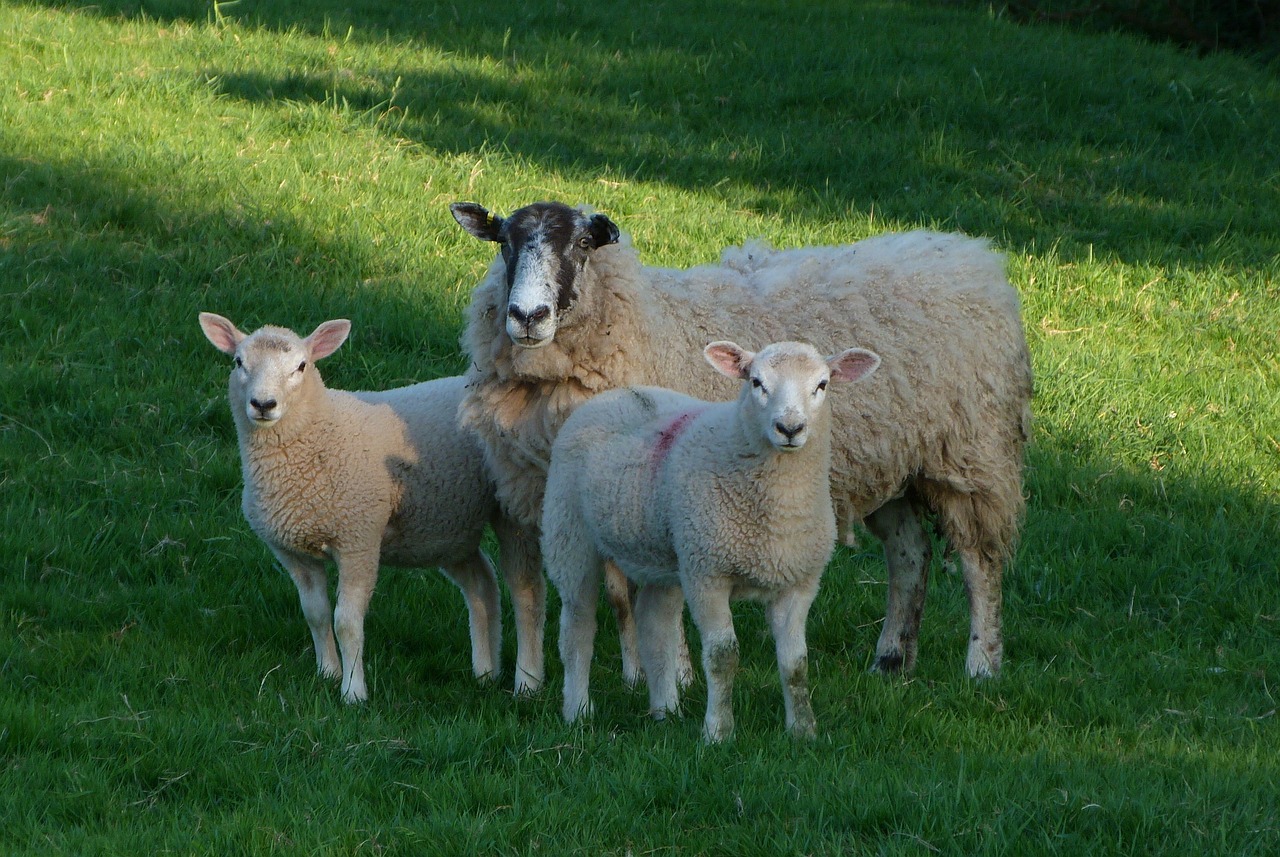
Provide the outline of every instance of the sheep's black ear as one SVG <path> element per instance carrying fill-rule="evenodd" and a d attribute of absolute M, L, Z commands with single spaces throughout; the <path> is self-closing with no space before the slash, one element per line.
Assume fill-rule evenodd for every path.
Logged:
<path fill-rule="evenodd" d="M 469 233 L 480 240 L 497 242 L 501 240 L 500 234 L 503 219 L 494 215 L 478 203 L 464 202 L 450 204 L 450 209 L 456 221 Z"/>
<path fill-rule="evenodd" d="M 606 215 L 597 213 L 590 217 L 588 229 L 596 248 L 618 242 L 620 235 L 620 230 Z"/>

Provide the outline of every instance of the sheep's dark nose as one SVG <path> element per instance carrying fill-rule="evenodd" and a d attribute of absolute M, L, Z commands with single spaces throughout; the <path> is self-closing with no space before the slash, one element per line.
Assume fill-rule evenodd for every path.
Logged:
<path fill-rule="evenodd" d="M 550 316 L 551 310 L 548 305 L 543 304 L 536 307 L 526 314 L 520 307 L 513 306 L 509 307 L 509 316 L 515 321 L 520 324 L 528 326 L 536 324 L 544 320 Z"/>
<path fill-rule="evenodd" d="M 269 399 L 264 401 L 260 401 L 256 399 L 250 399 L 250 405 L 261 414 L 274 409 L 278 405 L 277 400 L 273 399 Z"/>
<path fill-rule="evenodd" d="M 792 440 L 806 428 L 805 424 L 801 423 L 791 426 L 789 426 L 779 421 L 774 423 L 774 428 L 789 441 Z"/>

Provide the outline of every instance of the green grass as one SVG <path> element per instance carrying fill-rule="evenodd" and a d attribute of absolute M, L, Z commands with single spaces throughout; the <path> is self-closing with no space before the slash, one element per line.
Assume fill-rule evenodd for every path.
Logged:
<path fill-rule="evenodd" d="M 104 2 L 87 7 L 19 1 L 0 5 L 0 676 L 0 848 L 2 853 L 727 854 L 1274 854 L 1280 847 L 1278 774 L 1280 399 L 1280 83 L 1260 64 L 1226 54 L 1199 59 L 1135 39 L 1015 26 L 990 14 L 903 2 L 569 4 L 544 0 L 493 4 Z M 1007 667 L 997 682 L 963 679 L 965 599 L 959 579 L 936 568 L 914 677 L 890 682 L 865 674 L 883 610 L 883 568 L 873 543 L 837 555 L 809 624 L 818 741 L 798 747 L 785 737 L 771 645 L 759 609 L 738 609 L 743 655 L 735 742 L 711 749 L 697 742 L 705 689 L 695 684 L 680 722 L 649 723 L 642 694 L 621 687 L 616 642 L 603 624 L 594 679 L 599 715 L 585 728 L 561 724 L 553 645 L 550 689 L 528 701 L 471 681 L 461 598 L 435 573 L 386 572 L 368 622 L 371 704 L 350 709 L 318 678 L 294 591 L 239 516 L 239 465 L 224 392 L 226 365 L 198 332 L 198 310 L 308 331 L 327 317 L 353 318 L 354 337 L 323 369 L 332 386 L 375 388 L 461 371 L 460 315 L 492 252 L 455 227 L 446 203 L 471 198 L 501 212 L 543 197 L 594 203 L 631 232 L 646 261 L 677 266 L 712 260 L 722 246 L 762 235 L 781 245 L 843 241 L 918 224 L 989 236 L 1009 254 L 1037 370 L 1035 442 L 1027 458 L 1028 520 L 1006 587 Z"/>

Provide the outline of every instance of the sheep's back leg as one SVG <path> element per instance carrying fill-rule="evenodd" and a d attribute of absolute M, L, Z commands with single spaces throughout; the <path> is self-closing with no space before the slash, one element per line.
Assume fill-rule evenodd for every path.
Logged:
<path fill-rule="evenodd" d="M 274 548 L 273 552 L 293 581 L 298 592 L 302 612 L 310 630 L 317 662 L 317 673 L 326 678 L 336 678 L 343 672 L 334 639 L 333 618 L 328 591 L 328 577 L 323 560 Z"/>
<path fill-rule="evenodd" d="M 349 703 L 364 702 L 368 697 L 363 662 L 363 652 L 365 639 L 364 624 L 370 601 L 377 581 L 379 566 L 379 551 L 375 549 L 349 549 L 338 554 L 337 561 L 339 574 L 337 600 L 334 616 L 334 627 L 342 658 L 343 674 L 341 690 L 343 700 Z"/>
<path fill-rule="evenodd" d="M 1002 571 L 1001 562 L 984 560 L 979 551 L 963 549 L 959 552 L 970 608 L 970 633 L 966 661 L 966 672 L 973 678 L 995 677 L 1001 669 L 1003 651 L 1001 607 Z"/>
<path fill-rule="evenodd" d="M 484 553 L 477 549 L 474 554 L 461 562 L 440 569 L 463 593 L 468 612 L 473 674 L 482 680 L 495 680 L 500 676 L 501 630 L 500 601 L 496 575 L 492 565 Z"/>
<path fill-rule="evenodd" d="M 888 587 L 886 616 L 877 645 L 873 671 L 888 674 L 910 671 L 915 666 L 920 623 L 924 608 L 932 553 L 932 546 L 924 526 L 922 507 L 909 495 L 888 502 L 866 518 L 866 525 L 882 543 L 886 560 Z"/>
<path fill-rule="evenodd" d="M 612 561 L 606 561 L 604 569 L 605 596 L 614 616 L 619 637 L 622 660 L 622 671 L 624 682 L 629 686 L 636 686 L 644 676 L 637 637 L 636 620 L 639 607 L 635 603 L 638 595 L 636 587 Z"/>
<path fill-rule="evenodd" d="M 1015 536 L 1022 507 L 1019 470 L 1010 466 L 1005 484 L 1013 487 L 1000 491 L 994 489 L 957 491 L 942 483 L 925 483 L 926 496 L 937 517 L 941 532 L 959 559 L 963 574 L 970 607 L 970 630 L 966 661 L 967 675 L 976 678 L 992 677 L 1000 672 L 1003 654 L 1001 605 L 1003 567 Z"/>
<path fill-rule="evenodd" d="M 730 606 L 731 586 L 726 580 L 716 578 L 706 579 L 681 573 L 685 594 L 693 620 L 699 631 L 702 644 L 702 661 L 707 683 L 707 708 L 704 720 L 704 738 L 710 744 L 729 739 L 734 729 L 732 702 L 733 686 L 739 663 L 739 651 Z"/>
<path fill-rule="evenodd" d="M 546 582 L 542 570 L 542 561 L 537 532 L 522 528 L 506 518 L 494 523 L 499 545 L 502 574 L 511 596 L 516 627 L 517 651 L 514 690 L 517 695 L 535 692 L 541 688 L 545 677 L 544 652 L 544 632 L 546 620 Z"/>
<path fill-rule="evenodd" d="M 647 585 L 638 591 L 635 603 L 636 627 L 639 647 L 649 690 L 650 712 L 655 718 L 661 720 L 669 713 L 677 713 L 679 706 L 679 643 L 683 641 L 683 635 L 676 636 L 683 614 L 684 596 L 679 586 Z"/>
<path fill-rule="evenodd" d="M 817 576 L 812 585 L 793 589 L 781 594 L 767 605 L 767 615 L 774 638 L 785 708 L 785 723 L 789 731 L 797 737 L 812 738 L 816 733 L 816 721 L 811 703 L 808 682 L 806 627 L 808 614 L 817 593 Z"/>

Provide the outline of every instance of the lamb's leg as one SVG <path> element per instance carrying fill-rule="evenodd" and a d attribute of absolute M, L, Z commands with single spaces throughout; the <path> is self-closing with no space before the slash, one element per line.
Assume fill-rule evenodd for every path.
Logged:
<path fill-rule="evenodd" d="M 685 594 L 693 620 L 699 631 L 702 643 L 702 661 L 707 682 L 707 709 L 704 721 L 704 737 L 707 742 L 714 743 L 728 739 L 733 731 L 732 689 L 739 662 L 739 651 L 729 603 L 730 587 L 727 582 L 716 578 L 699 580 L 682 574 Z"/>
<path fill-rule="evenodd" d="M 441 572 L 453 582 L 463 593 L 468 610 L 473 674 L 483 680 L 495 680 L 500 676 L 501 630 L 500 602 L 496 575 L 492 565 L 484 553 L 477 549 L 474 555 L 450 567 L 442 567 Z"/>
<path fill-rule="evenodd" d="M 971 627 L 966 660 L 966 671 L 970 677 L 984 678 L 997 676 L 1001 668 L 1003 649 L 1001 622 L 1002 567 L 1000 561 L 986 561 L 978 550 L 962 549 L 957 551 L 961 562 L 970 608 Z"/>
<path fill-rule="evenodd" d="M 924 527 L 921 507 L 908 495 L 891 501 L 878 509 L 866 519 L 867 526 L 883 544 L 888 576 L 888 590 L 886 616 L 877 645 L 873 671 L 889 674 L 912 670 L 915 664 L 920 623 L 925 603 L 932 546 Z"/>
<path fill-rule="evenodd" d="M 328 578 L 323 560 L 273 548 L 273 552 L 292 579 L 298 591 L 301 608 L 311 634 L 317 662 L 317 673 L 326 678 L 337 678 L 342 672 L 333 632 L 333 616 L 327 588 Z"/>
<path fill-rule="evenodd" d="M 379 551 L 375 549 L 348 549 L 337 556 L 339 574 L 337 600 L 334 616 L 334 627 L 342 657 L 343 675 L 341 690 L 343 700 L 349 703 L 364 702 L 368 697 L 363 664 L 364 632 L 364 621 L 377 580 L 379 563 Z"/>
<path fill-rule="evenodd" d="M 560 625 L 559 650 L 564 669 L 564 683 L 562 713 L 567 722 L 573 722 L 592 713 L 589 689 L 590 667 L 597 624 L 596 611 L 603 563 L 598 556 L 591 556 L 571 565 L 561 563 L 558 556 L 556 566 L 549 566 L 559 571 L 554 578 L 562 603 Z"/>
<path fill-rule="evenodd" d="M 633 609 L 637 596 L 637 588 L 612 561 L 606 561 L 604 573 L 605 595 L 614 615 L 619 636 L 622 660 L 622 671 L 624 682 L 629 686 L 636 686 L 644 676 L 637 640 L 636 617 L 638 605 Z"/>
<path fill-rule="evenodd" d="M 499 543 L 502 573 L 512 599 L 517 641 L 517 657 L 514 686 L 516 695 L 535 692 L 541 688 L 545 677 L 543 645 L 546 619 L 546 582 L 542 572 L 542 563 L 538 532 L 521 528 L 511 520 L 503 518 L 496 522 L 494 527 Z"/>
<path fill-rule="evenodd" d="M 650 713 L 658 720 L 664 719 L 668 713 L 677 713 L 679 705 L 678 680 L 679 676 L 678 645 L 684 636 L 677 637 L 677 628 L 681 623 L 684 601 L 683 593 L 679 586 L 648 585 L 638 591 L 635 603 L 635 613 L 639 648 L 649 689 Z"/>
<path fill-rule="evenodd" d="M 789 731 L 797 737 L 812 738 L 816 733 L 816 722 L 811 703 L 808 682 L 806 628 L 807 616 L 817 592 L 816 577 L 813 585 L 790 590 L 780 595 L 767 605 L 767 614 L 774 637 L 785 708 L 785 722 Z"/>

